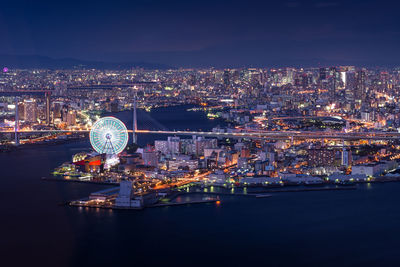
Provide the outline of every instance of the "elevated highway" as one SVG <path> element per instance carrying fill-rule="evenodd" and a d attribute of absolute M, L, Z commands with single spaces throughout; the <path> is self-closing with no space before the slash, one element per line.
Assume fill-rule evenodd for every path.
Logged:
<path fill-rule="evenodd" d="M 256 132 L 237 132 L 227 133 L 215 132 L 193 131 L 177 131 L 155 130 L 136 130 L 136 134 L 152 134 L 161 135 L 184 136 L 192 136 L 194 135 L 198 136 L 222 138 L 239 138 L 258 139 L 281 140 L 311 140 L 315 139 L 342 140 L 400 140 L 400 132 L 362 132 L 358 133 L 350 132 L 352 133 L 336 132 L 318 132 L 296 131 L 278 131 Z M 27 133 L 25 134 L 56 133 L 89 133 L 90 130 L 20 130 L 16 131 L 12 130 L 6 130 L 4 131 L 0 131 L 0 133 L 16 133 L 20 134 Z M 129 134 L 133 132 L 132 130 L 128 130 Z"/>

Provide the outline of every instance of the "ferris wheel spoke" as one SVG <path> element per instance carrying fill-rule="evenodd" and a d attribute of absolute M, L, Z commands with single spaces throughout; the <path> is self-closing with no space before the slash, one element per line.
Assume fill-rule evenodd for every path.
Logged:
<path fill-rule="evenodd" d="M 123 122 L 116 118 L 112 117 L 103 117 L 96 122 L 93 126 L 89 136 L 90 138 L 90 142 L 94 150 L 99 153 L 114 154 L 118 154 L 122 152 L 125 148 L 128 142 L 129 137 L 128 134 L 127 129 Z"/>

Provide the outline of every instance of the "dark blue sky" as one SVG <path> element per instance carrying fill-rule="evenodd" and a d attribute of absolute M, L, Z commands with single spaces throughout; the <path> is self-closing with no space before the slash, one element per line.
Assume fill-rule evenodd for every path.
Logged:
<path fill-rule="evenodd" d="M 193 1 L 144 0 L 132 1 L 109 0 L 85 1 L 41 1 L 1 0 L 0 17 L 1 54 L 35 54 L 59 58 L 68 57 L 89 60 L 114 61 L 144 61 L 161 63 L 177 66 L 279 66 L 343 64 L 370 65 L 400 65 L 400 18 L 399 14 L 400 4 L 396 1 L 349 0 L 265 1 L 254 1 L 250 0 L 232 1 L 211 0 Z"/>

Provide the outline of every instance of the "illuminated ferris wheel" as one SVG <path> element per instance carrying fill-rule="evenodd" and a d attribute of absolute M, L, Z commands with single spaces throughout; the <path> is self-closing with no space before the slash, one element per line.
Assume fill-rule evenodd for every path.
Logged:
<path fill-rule="evenodd" d="M 90 132 L 90 141 L 92 146 L 95 151 L 101 154 L 105 153 L 105 154 L 109 155 L 118 154 L 122 152 L 125 148 L 128 142 L 128 134 L 127 129 L 124 123 L 118 119 L 113 117 L 104 117 L 95 122 Z"/>

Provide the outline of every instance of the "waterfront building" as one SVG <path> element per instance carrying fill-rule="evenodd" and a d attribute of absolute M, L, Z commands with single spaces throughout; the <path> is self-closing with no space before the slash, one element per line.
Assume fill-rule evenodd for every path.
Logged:
<path fill-rule="evenodd" d="M 131 207 L 131 200 L 133 195 L 132 188 L 132 181 L 124 180 L 120 182 L 120 188 L 118 196 L 115 201 L 115 206 L 120 207 Z"/>
<path fill-rule="evenodd" d="M 267 184 L 274 185 L 278 185 L 282 183 L 281 179 L 278 177 L 245 177 L 241 179 L 240 178 L 240 183 L 246 185 L 263 185 Z"/>
<path fill-rule="evenodd" d="M 104 169 L 105 158 L 105 154 L 89 155 L 84 156 L 84 154 L 83 153 L 79 153 L 75 155 L 73 159 L 73 163 L 80 171 L 89 173 L 90 172 L 102 172 Z"/>
<path fill-rule="evenodd" d="M 356 174 L 346 175 L 338 173 L 335 173 L 328 176 L 328 180 L 331 182 L 336 182 L 334 183 L 343 182 L 361 182 L 368 181 L 368 178 L 366 174 Z"/>
<path fill-rule="evenodd" d="M 226 174 L 221 170 L 217 170 L 209 175 L 208 178 L 211 183 L 218 184 L 223 184 L 227 182 L 227 178 L 228 178 Z"/>
<path fill-rule="evenodd" d="M 323 180 L 319 177 L 318 177 L 307 175 L 300 174 L 296 174 L 291 176 L 286 176 L 283 178 L 282 179 L 285 183 L 290 184 L 303 184 L 307 185 L 318 184 L 322 184 L 323 182 Z"/>
<path fill-rule="evenodd" d="M 396 161 L 385 161 L 387 162 L 382 162 L 374 164 L 373 163 L 360 165 L 352 166 L 352 175 L 359 174 L 361 174 L 372 177 L 378 176 L 385 172 L 392 170 L 394 170 L 398 165 Z"/>

